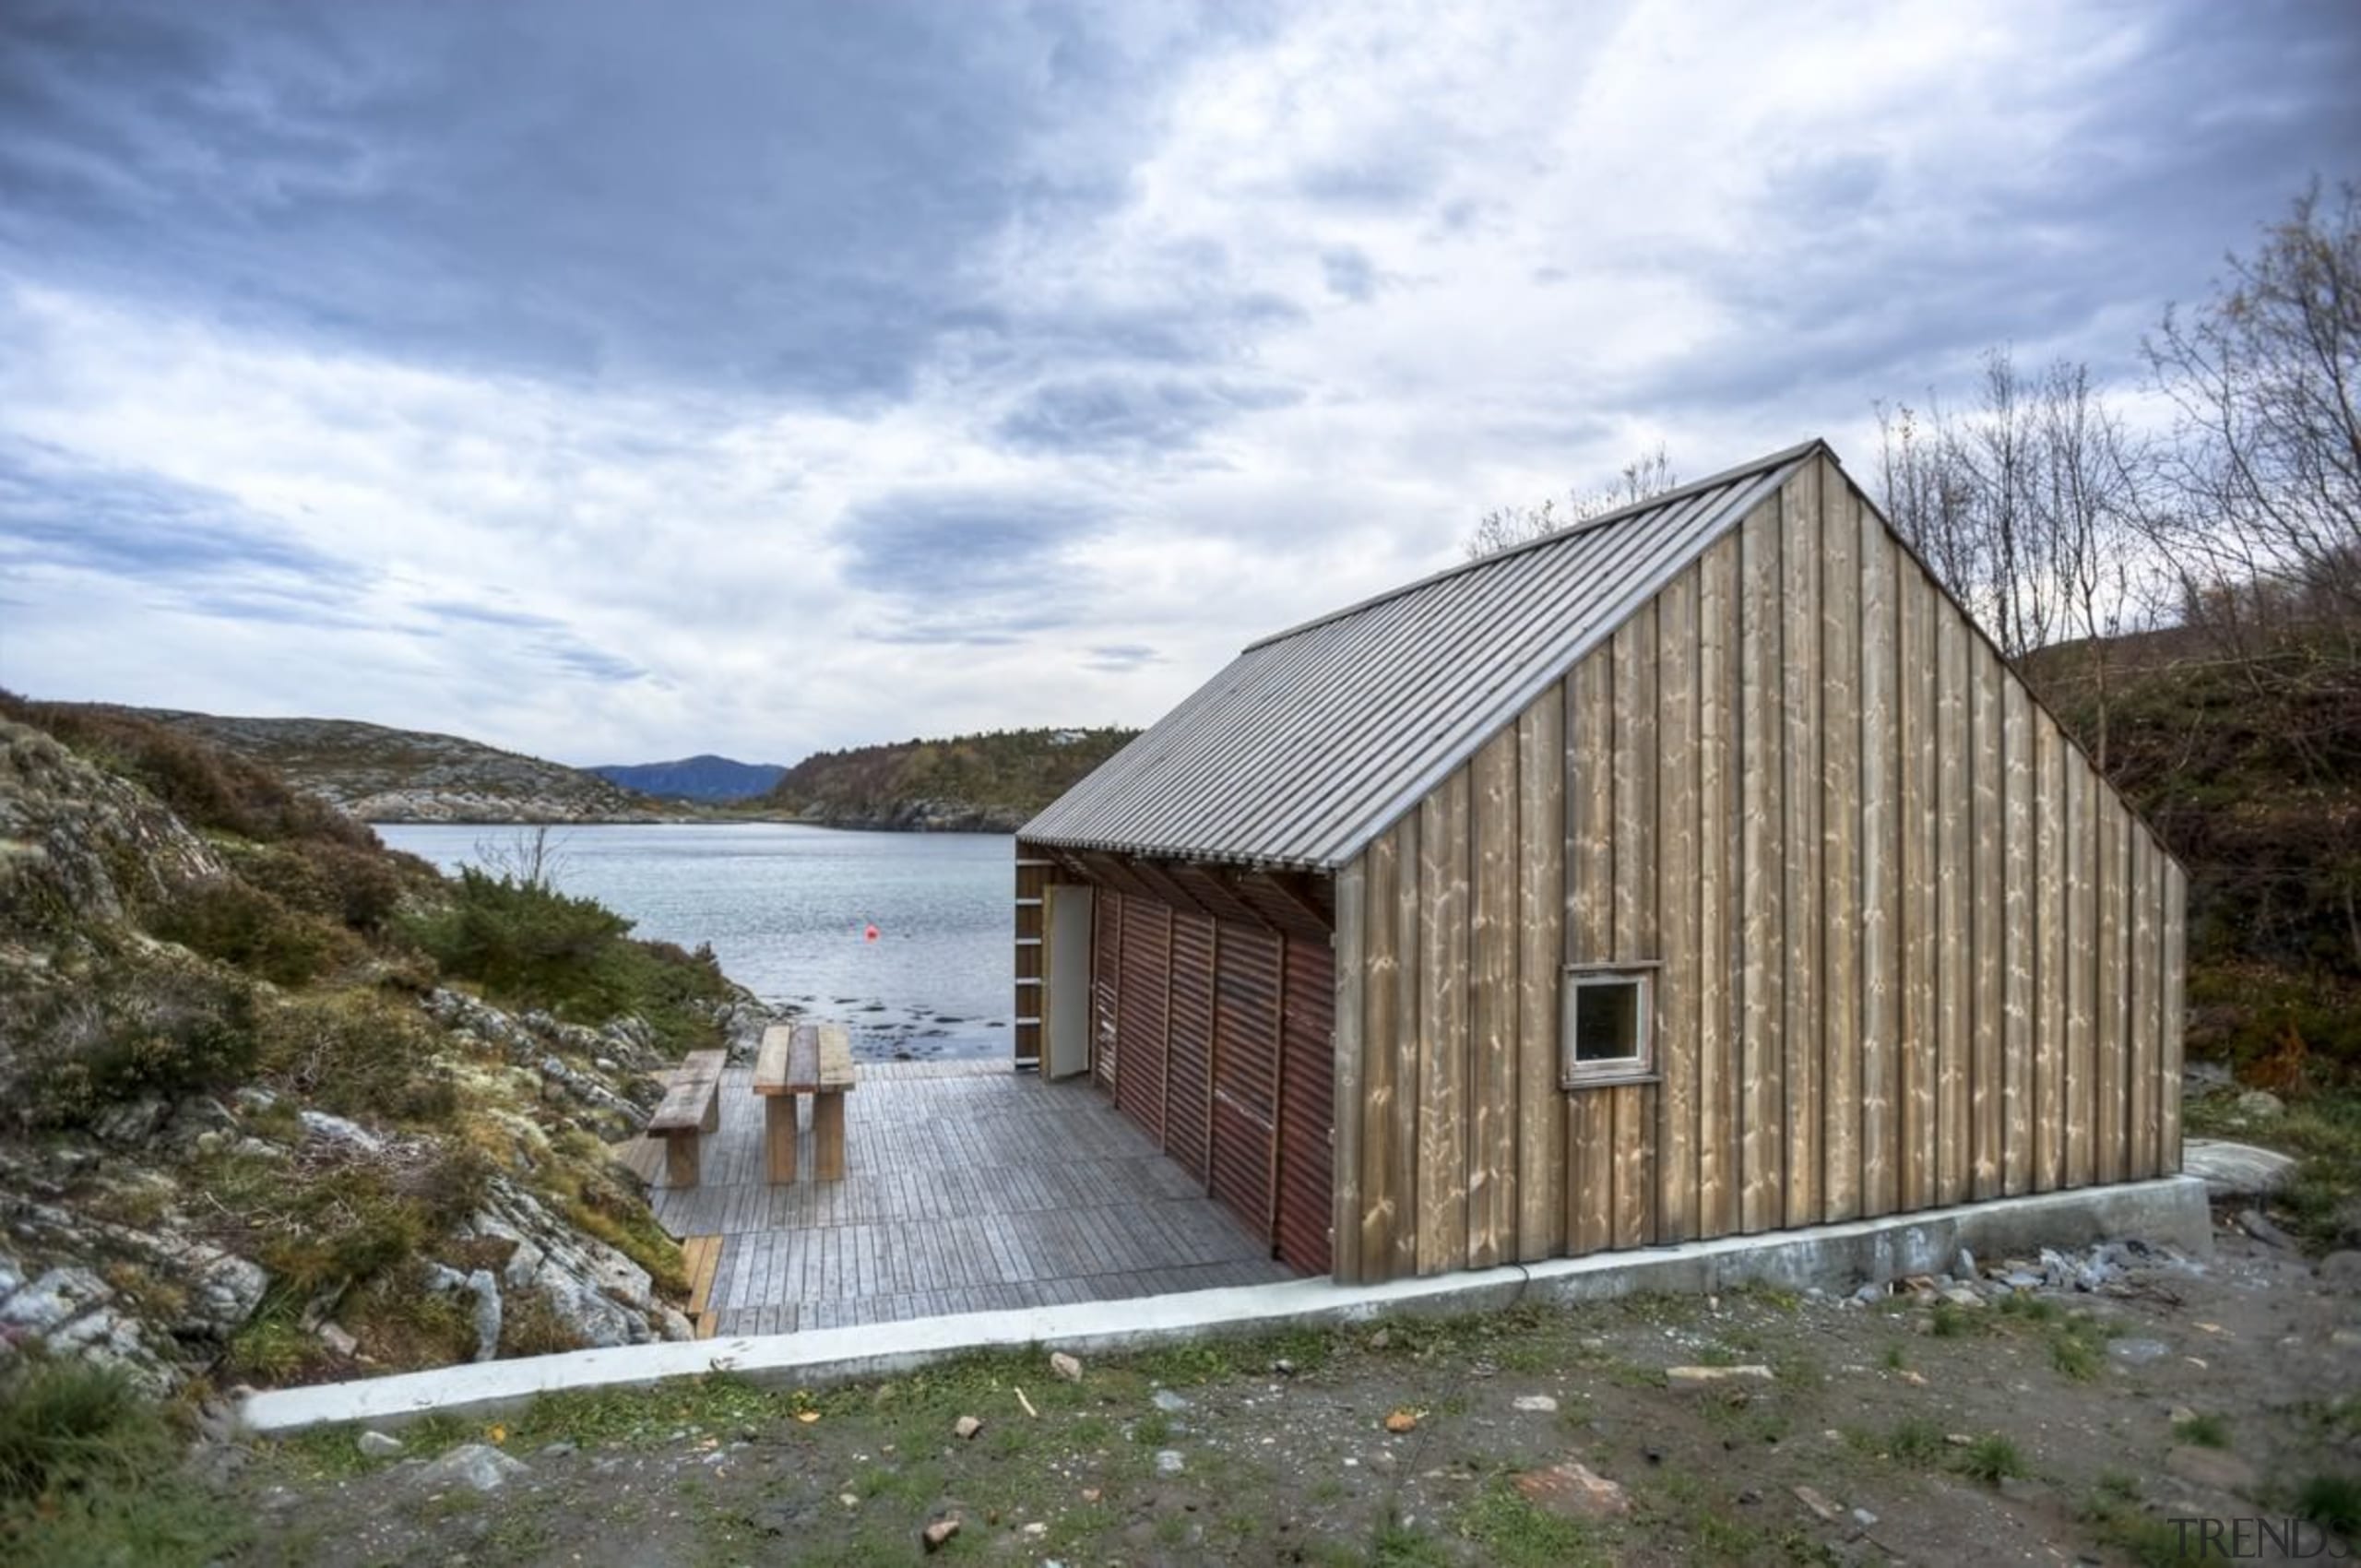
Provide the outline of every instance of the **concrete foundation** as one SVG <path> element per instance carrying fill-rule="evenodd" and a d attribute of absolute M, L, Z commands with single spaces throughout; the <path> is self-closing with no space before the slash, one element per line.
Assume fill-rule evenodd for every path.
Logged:
<path fill-rule="evenodd" d="M 385 1427 L 429 1414 L 486 1415 L 520 1407 L 546 1392 L 650 1384 L 665 1379 L 722 1372 L 795 1388 L 893 1374 L 966 1351 L 1044 1345 L 1087 1356 L 1216 1334 L 1249 1334 L 1290 1326 L 1361 1321 L 1400 1312 L 1442 1314 L 1500 1309 L 1522 1301 L 1580 1301 L 1643 1293 L 1711 1293 L 1750 1284 L 1847 1292 L 1864 1283 L 1947 1270 L 1963 1246 L 1986 1258 L 2031 1255 L 2042 1247 L 2075 1248 L 2104 1239 L 2134 1238 L 2210 1256 L 2212 1222 L 2203 1181 L 2178 1176 L 2120 1185 L 2014 1197 L 1937 1211 L 1363 1286 L 1301 1280 L 1129 1300 L 978 1313 L 780 1335 L 677 1342 L 517 1359 L 252 1395 L 241 1409 L 247 1429 L 267 1435 L 349 1421 Z"/>

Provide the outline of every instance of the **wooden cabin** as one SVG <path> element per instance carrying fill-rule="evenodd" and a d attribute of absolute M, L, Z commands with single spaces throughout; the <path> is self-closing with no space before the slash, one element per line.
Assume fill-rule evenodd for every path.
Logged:
<path fill-rule="evenodd" d="M 1260 641 L 1024 829 L 1017 843 L 1016 1054 L 1053 1076 L 1085 1074 L 1294 1267 L 1354 1282 L 1818 1224 L 2152 1176 L 2179 1169 L 2184 873 L 1818 441 L 1414 583 Z"/>

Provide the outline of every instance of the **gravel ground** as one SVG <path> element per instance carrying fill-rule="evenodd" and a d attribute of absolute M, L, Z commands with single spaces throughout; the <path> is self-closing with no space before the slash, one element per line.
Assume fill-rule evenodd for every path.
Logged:
<path fill-rule="evenodd" d="M 1753 1292 L 1378 1324 L 1091 1361 L 1070 1382 L 1039 1352 L 971 1360 L 898 1380 L 809 1393 L 756 1389 L 722 1376 L 652 1392 L 557 1398 L 500 1423 L 436 1421 L 401 1431 L 397 1454 L 350 1429 L 214 1456 L 213 1469 L 257 1531 L 240 1562 L 314 1563 L 904 1563 L 921 1560 L 933 1525 L 943 1560 L 1038 1563 L 2132 1562 L 2196 1561 L 2208 1521 L 2268 1520 L 2292 1553 L 2244 1526 L 2245 1559 L 2336 1552 L 2309 1524 L 2285 1536 L 2296 1511 L 2349 1519 L 2361 1482 L 2361 1253 L 2319 1263 L 2225 1226 L 2216 1257 L 2201 1265 L 2119 1248 L 2057 1261 L 1996 1259 L 1873 1301 Z"/>

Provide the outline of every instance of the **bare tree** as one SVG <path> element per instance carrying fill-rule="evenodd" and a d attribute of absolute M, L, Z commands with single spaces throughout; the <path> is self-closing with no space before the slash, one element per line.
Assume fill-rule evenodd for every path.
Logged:
<path fill-rule="evenodd" d="M 2144 346 L 2154 386 L 2176 411 L 2167 475 L 2179 503 L 2157 522 L 2180 581 L 2187 612 L 2239 648 L 2248 648 L 2292 618 L 2361 627 L 2361 191 L 2347 184 L 2331 202 L 2316 186 L 2296 201 L 2288 218 L 2266 230 L 2264 243 L 2253 257 L 2229 257 L 2230 277 L 2204 306 L 2186 316 L 2171 310 Z"/>
<path fill-rule="evenodd" d="M 549 825 L 518 826 L 506 839 L 479 838 L 474 847 L 476 859 L 487 872 L 526 888 L 545 892 L 555 891 L 558 879 L 569 861 L 564 835 L 553 835 Z"/>
<path fill-rule="evenodd" d="M 1566 509 L 1560 512 L 1554 498 L 1546 498 L 1536 505 L 1496 508 L 1483 516 L 1462 543 L 1466 559 L 1474 560 L 1600 517 L 1675 489 L 1679 481 L 1661 444 L 1653 453 L 1643 453 L 1622 466 L 1616 481 L 1588 492 L 1570 492 Z"/>

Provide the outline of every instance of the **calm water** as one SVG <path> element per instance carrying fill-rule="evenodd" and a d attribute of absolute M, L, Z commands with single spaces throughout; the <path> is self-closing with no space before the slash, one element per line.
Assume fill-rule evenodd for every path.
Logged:
<path fill-rule="evenodd" d="M 597 826 L 552 829 L 560 854 L 555 882 L 565 893 L 595 898 L 635 922 L 635 934 L 692 946 L 709 942 L 729 976 L 768 1001 L 790 1003 L 852 1025 L 858 1052 L 870 1058 L 998 1055 L 1009 1052 L 1013 840 L 1001 835 L 875 833 L 751 824 L 720 826 Z M 378 825 L 381 838 L 451 871 L 517 842 L 518 829 L 496 826 Z M 880 930 L 875 943 L 864 938 L 872 922 Z"/>

